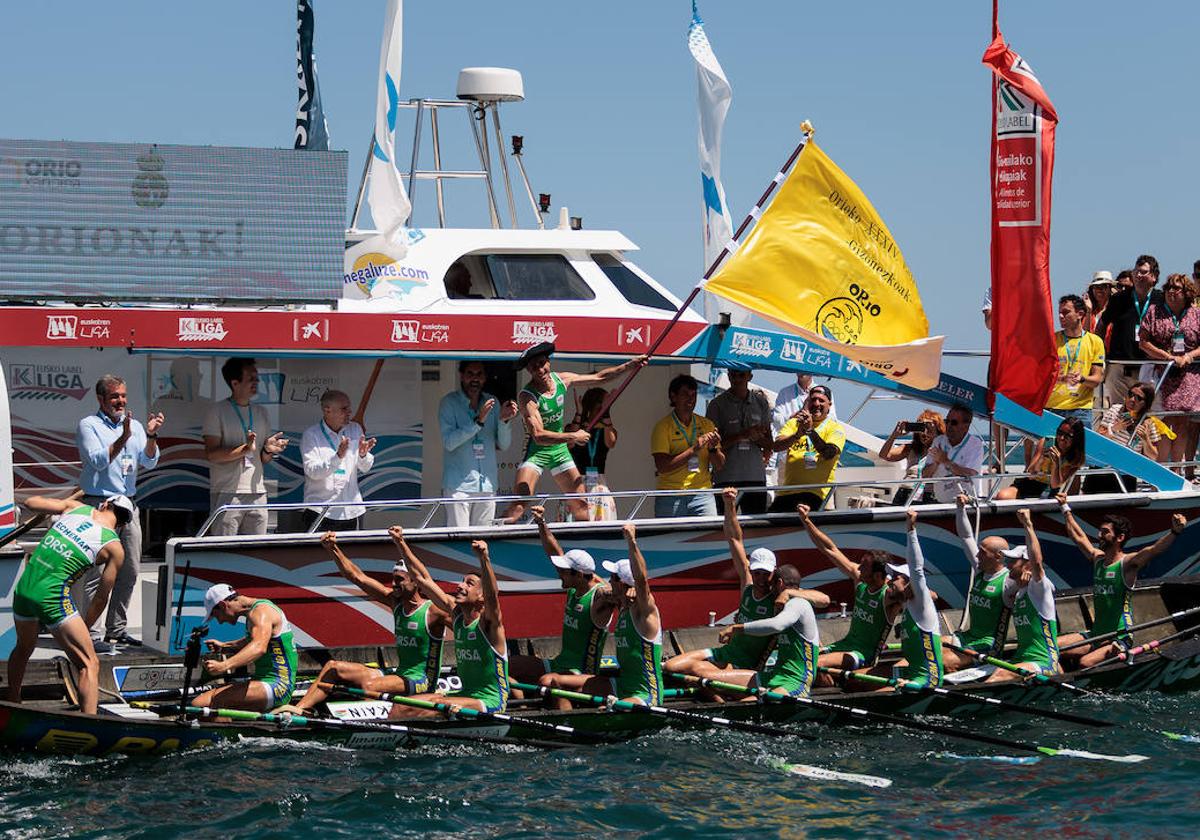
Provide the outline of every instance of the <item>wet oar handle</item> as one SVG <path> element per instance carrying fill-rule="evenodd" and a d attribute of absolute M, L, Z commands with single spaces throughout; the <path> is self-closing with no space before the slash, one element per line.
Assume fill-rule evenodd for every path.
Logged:
<path fill-rule="evenodd" d="M 526 745 L 546 749 L 561 749 L 571 746 L 566 742 L 555 742 L 533 739 L 478 735 L 381 722 L 353 721 L 311 717 L 286 713 L 264 713 L 233 709 L 187 706 L 187 713 L 205 718 L 227 718 L 231 720 L 256 721 L 275 724 L 282 729 L 293 727 L 297 728 L 338 729 L 348 731 L 375 732 L 392 732 L 416 738 L 465 742 Z"/>
<path fill-rule="evenodd" d="M 1175 612 L 1161 618 L 1102 634 L 1060 647 L 1060 652 L 1092 644 L 1096 642 L 1109 640 L 1122 635 L 1130 635 L 1140 630 L 1156 626 L 1188 616 L 1200 613 L 1200 606 Z"/>
<path fill-rule="evenodd" d="M 936 694 L 962 703 L 977 703 L 997 709 L 1096 727 L 1110 727 L 1116 724 L 1105 720 L 1042 708 L 959 690 L 953 691 L 942 686 L 925 685 L 901 678 L 891 678 L 875 675 L 849 672 L 842 669 L 822 667 L 819 670 L 842 676 L 848 676 L 873 684 L 894 686 L 903 691 Z"/>
<path fill-rule="evenodd" d="M 694 712 L 654 705 L 645 705 L 617 699 L 611 696 L 605 697 L 529 684 L 513 682 L 513 686 L 523 691 L 536 693 L 542 696 L 554 696 L 590 703 L 610 709 L 620 709 L 624 711 L 679 719 L 721 728 L 767 735 L 793 737 L 805 740 L 819 740 L 815 737 L 798 731 L 770 725 L 731 720 L 723 717 L 711 716 Z"/>
<path fill-rule="evenodd" d="M 1040 754 L 1054 754 L 1054 750 L 1034 744 L 1007 739 L 958 728 L 870 710 L 858 706 L 817 700 L 810 697 L 801 697 L 733 684 L 711 679 L 677 674 L 671 674 L 677 679 L 693 684 L 766 698 L 771 700 L 809 706 L 860 719 L 892 724 L 910 729 L 937 733 L 1005 748 Z"/>

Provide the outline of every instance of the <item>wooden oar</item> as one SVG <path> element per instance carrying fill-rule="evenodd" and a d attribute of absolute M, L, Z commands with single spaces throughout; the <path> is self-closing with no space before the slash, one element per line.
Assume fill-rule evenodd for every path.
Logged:
<path fill-rule="evenodd" d="M 571 746 L 566 742 L 554 742 L 542 740 L 460 733 L 450 731 L 388 723 L 317 718 L 283 713 L 261 713 L 242 710 L 188 706 L 186 710 L 188 714 L 204 718 L 227 718 L 232 720 L 255 721 L 276 724 L 280 729 L 301 728 L 338 730 L 354 732 L 389 732 L 406 735 L 412 738 L 495 744 L 531 746 L 546 749 L 559 749 Z"/>
<path fill-rule="evenodd" d="M 598 733 L 581 731 L 571 726 L 522 717 L 517 717 L 501 712 L 485 712 L 467 707 L 460 707 L 455 714 L 478 720 L 492 720 L 511 725 L 517 725 L 554 732 L 561 735 L 599 743 L 618 743 L 624 740 Z M 452 707 L 449 703 L 424 700 L 397 694 L 373 691 L 321 682 L 317 687 L 328 693 L 341 692 L 346 694 L 380 700 L 397 705 L 402 705 L 448 713 Z"/>
<path fill-rule="evenodd" d="M 1092 644 L 1096 642 L 1109 640 L 1118 636 L 1130 634 L 1140 630 L 1156 626 L 1188 616 L 1200 613 L 1200 606 L 1178 611 L 1161 618 L 1102 634 L 1060 647 L 1060 652 Z"/>
<path fill-rule="evenodd" d="M 710 679 L 676 674 L 671 674 L 677 679 L 700 686 L 762 697 L 772 700 L 806 706 L 856 718 L 892 724 L 913 730 L 932 732 L 1000 747 L 1044 755 L 1072 757 L 1128 763 L 1136 763 L 1148 760 L 1147 756 L 1133 754 L 1117 756 L 1079 750 L 1052 748 L 1026 742 L 1007 739 L 963 729 L 865 709 L 860 707 L 816 700 L 809 697 L 797 697 Z"/>
<path fill-rule="evenodd" d="M 597 705 L 609 706 L 628 712 L 636 712 L 667 717 L 720 728 L 778 736 L 798 737 L 807 740 L 819 740 L 813 737 L 789 729 L 749 723 L 658 706 L 647 706 L 583 693 L 513 682 L 513 686 L 527 692 L 536 693 L 542 696 L 556 696 Z M 892 780 L 883 777 L 843 772 L 806 764 L 789 763 L 778 760 L 771 765 L 786 772 L 812 779 L 840 781 L 880 788 L 892 785 Z"/>
<path fill-rule="evenodd" d="M 1037 673 L 981 652 L 958 646 L 948 642 L 943 638 L 943 646 L 948 648 L 958 653 L 975 657 L 979 661 L 1019 675 L 1026 679 L 1030 679 L 1038 683 L 1064 689 L 1082 695 L 1094 695 L 1095 692 L 1058 679 L 1049 675 Z"/>
<path fill-rule="evenodd" d="M 645 705 L 578 692 L 550 688 L 536 685 L 514 682 L 512 686 L 527 692 L 536 693 L 543 697 L 552 696 L 587 703 L 598 706 L 608 706 L 628 712 L 633 712 L 675 719 L 714 727 L 774 736 L 799 738 L 805 740 L 819 740 L 813 736 L 787 728 L 743 721 L 736 721 L 720 716 L 713 716 L 655 705 Z"/>
<path fill-rule="evenodd" d="M 933 694 L 964 702 L 975 702 L 985 704 L 997 709 L 1095 727 L 1106 727 L 1115 726 L 1113 722 L 1096 718 L 1051 710 L 1003 700 L 998 698 L 939 687 L 915 684 L 909 680 L 853 672 L 835 668 L 821 667 L 822 671 L 872 684 L 893 686 L 909 692 Z"/>

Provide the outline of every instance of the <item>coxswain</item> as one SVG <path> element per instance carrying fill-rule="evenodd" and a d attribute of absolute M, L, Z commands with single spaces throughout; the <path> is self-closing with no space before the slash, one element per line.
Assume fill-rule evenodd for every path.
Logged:
<path fill-rule="evenodd" d="M 592 434 L 587 429 L 564 432 L 564 416 L 568 389 L 573 386 L 587 387 L 598 386 L 647 363 L 647 357 L 642 355 L 622 364 L 588 374 L 552 372 L 550 359 L 556 347 L 552 342 L 542 342 L 527 349 L 517 360 L 516 367 L 527 372 L 531 379 L 518 395 L 518 408 L 526 428 L 527 436 L 523 460 L 518 466 L 514 482 L 514 495 L 527 496 L 532 493 L 543 473 L 549 471 L 562 493 L 581 495 L 568 501 L 574 521 L 587 521 L 589 516 L 585 497 L 585 482 L 574 462 L 568 446 L 587 445 Z M 507 523 L 512 524 L 520 520 L 525 510 L 525 502 L 518 501 L 511 504 L 504 516 Z"/>
<path fill-rule="evenodd" d="M 903 564 L 888 563 L 888 571 L 892 573 L 888 587 L 904 605 L 904 611 L 896 628 L 902 658 L 894 667 L 876 666 L 874 673 L 885 673 L 904 681 L 901 687 L 909 689 L 940 686 L 944 676 L 940 628 L 934 593 L 929 588 L 925 573 L 923 556 L 916 527 L 918 511 L 911 507 L 906 510 L 907 544 L 907 562 Z"/>
<path fill-rule="evenodd" d="M 103 614 L 125 556 L 117 531 L 132 519 L 133 503 L 124 495 L 112 495 L 95 507 L 78 503 L 75 497 L 66 500 L 31 495 L 22 505 L 32 512 L 59 516 L 30 554 L 12 595 L 12 611 L 16 640 L 8 659 L 8 701 L 19 702 L 26 665 L 37 644 L 39 626 L 45 626 L 77 669 L 80 711 L 95 715 L 98 706 L 99 662 L 88 630 Z M 81 617 L 71 598 L 70 587 L 94 566 L 102 569 L 98 590 Z"/>
<path fill-rule="evenodd" d="M 822 649 L 818 662 L 820 667 L 851 671 L 873 666 L 886 640 L 888 632 L 903 608 L 903 602 L 888 586 L 887 564 L 892 557 L 885 552 L 872 550 L 865 553 L 859 562 L 851 561 L 839 548 L 809 517 L 810 507 L 801 503 L 796 508 L 802 523 L 817 550 L 849 579 L 854 587 L 854 601 L 849 630 L 842 639 Z M 817 679 L 817 686 L 830 686 L 835 683 L 829 674 L 819 673 Z"/>
<path fill-rule="evenodd" d="M 998 669 L 988 677 L 988 683 L 1018 679 L 1030 672 L 1042 675 L 1054 675 L 1062 673 L 1059 658 L 1057 622 L 1053 583 L 1045 573 L 1039 539 L 1033 527 L 1029 509 L 1023 508 L 1017 511 L 1017 517 L 1025 532 L 1026 544 L 1010 549 L 1004 553 L 1009 569 L 1010 578 L 1018 583 L 1018 587 L 1013 594 L 1012 615 L 1017 637 L 1017 649 L 1009 659 L 1016 666 L 1016 670 Z"/>
<path fill-rule="evenodd" d="M 536 682 L 548 674 L 596 674 L 616 605 L 608 585 L 595 572 L 595 559 L 586 551 L 579 549 L 564 551 L 546 523 L 543 506 L 532 506 L 529 511 L 538 528 L 543 549 L 554 568 L 566 593 L 560 651 L 553 659 L 524 655 L 510 656 L 510 673 L 514 681 L 529 683 Z"/>
<path fill-rule="evenodd" d="M 1152 544 L 1132 553 L 1124 553 L 1124 548 L 1132 534 L 1132 526 L 1128 518 L 1113 514 L 1104 515 L 1098 528 L 1096 544 L 1092 543 L 1073 516 L 1065 495 L 1060 494 L 1056 497 L 1063 515 L 1068 534 L 1080 550 L 1093 564 L 1093 622 L 1090 630 L 1061 636 L 1058 640 L 1060 648 L 1093 637 L 1123 630 L 1133 625 L 1132 591 L 1140 572 L 1157 556 L 1167 549 L 1188 524 L 1183 514 L 1173 513 L 1169 531 Z M 1128 648 L 1131 643 L 1130 634 L 1121 634 L 1110 640 L 1077 647 L 1062 654 L 1063 660 L 1081 668 L 1090 667 Z"/>
<path fill-rule="evenodd" d="M 1004 552 L 1010 549 L 1008 541 L 1000 536 L 988 536 L 978 541 L 968 517 L 967 506 L 971 500 L 966 494 L 956 496 L 956 528 L 966 556 L 972 569 L 965 619 L 956 636 L 957 646 L 981 654 L 995 656 L 1000 652 L 1007 638 L 1011 612 L 1009 607 L 1017 589 L 1017 583 L 1011 579 L 1005 563 Z M 943 649 L 943 660 L 947 673 L 972 667 L 976 660 L 968 654 L 961 654 L 949 649 Z"/>
<path fill-rule="evenodd" d="M 375 668 L 359 662 L 332 660 L 325 663 L 317 678 L 297 704 L 280 710 L 306 714 L 327 698 L 327 692 L 318 686 L 324 682 L 373 691 L 404 695 L 426 693 L 437 686 L 441 665 L 443 642 L 451 623 L 450 616 L 422 595 L 409 569 L 412 550 L 405 541 L 402 528 L 395 524 L 388 531 L 400 555 L 400 560 L 392 567 L 390 587 L 368 575 L 344 554 L 337 542 L 337 534 L 331 531 L 323 536 L 321 543 L 331 556 L 342 577 L 354 584 L 370 599 L 388 608 L 393 614 L 397 661 L 395 667 L 386 669 Z"/>
<path fill-rule="evenodd" d="M 744 541 L 744 534 L 737 516 L 736 501 L 738 491 L 734 488 L 725 488 L 722 493 L 724 506 L 724 530 L 741 595 L 735 618 L 736 626 L 763 620 L 774 620 L 777 613 L 775 601 L 778 595 L 777 558 L 773 552 L 763 547 L 756 548 L 747 556 Z M 759 672 L 764 668 L 776 642 L 777 631 L 743 632 L 739 631 L 731 635 L 721 632 L 720 647 L 689 651 L 669 659 L 664 665 L 664 670 L 672 674 L 687 675 L 724 681 L 730 671 Z M 806 591 L 800 595 L 822 607 L 829 606 L 829 596 L 817 591 Z"/>
<path fill-rule="evenodd" d="M 548 687 L 612 697 L 616 699 L 646 705 L 657 705 L 662 699 L 662 675 L 661 654 L 663 633 L 660 614 L 650 589 L 645 560 L 636 542 L 636 526 L 627 522 L 623 528 L 629 551 L 629 558 L 616 561 L 603 561 L 602 566 L 610 575 L 610 584 L 618 609 L 614 638 L 619 675 L 612 679 L 598 676 L 550 674 L 542 684 Z M 559 709 L 571 709 L 570 701 L 554 696 L 553 703 Z"/>
<path fill-rule="evenodd" d="M 497 582 L 490 561 L 487 542 L 477 539 L 470 544 L 479 561 L 480 573 L 466 573 L 452 597 L 440 588 L 415 553 L 408 558 L 409 570 L 422 593 L 437 607 L 451 616 L 455 647 L 457 674 L 461 682 L 461 689 L 416 695 L 416 699 L 444 703 L 449 699 L 446 714 L 453 716 L 461 707 L 483 712 L 502 712 L 506 707 L 510 692 L 509 665 Z M 393 718 L 436 716 L 442 712 L 405 705 L 395 705 L 389 715 Z"/>
<path fill-rule="evenodd" d="M 192 701 L 193 706 L 265 712 L 289 702 L 295 685 L 298 661 L 292 630 L 283 611 L 271 601 L 239 594 L 227 582 L 210 586 L 205 595 L 205 623 L 215 619 L 222 624 L 236 624 L 239 619 L 245 618 L 247 632 L 241 639 L 229 642 L 207 641 L 207 647 L 215 656 L 205 659 L 204 668 L 211 677 L 225 676 L 242 667 L 252 668 L 251 676 L 204 692 Z"/>
<path fill-rule="evenodd" d="M 808 697 L 816 674 L 820 645 L 816 616 L 806 590 L 800 590 L 801 576 L 796 567 L 788 565 L 776 569 L 771 582 L 771 593 L 779 610 L 772 616 L 733 624 L 722 629 L 718 639 L 725 647 L 741 638 L 770 639 L 774 642 L 775 658 L 771 664 L 757 670 L 730 670 L 721 672 L 719 680 L 752 688 L 759 688 L 796 697 Z"/>

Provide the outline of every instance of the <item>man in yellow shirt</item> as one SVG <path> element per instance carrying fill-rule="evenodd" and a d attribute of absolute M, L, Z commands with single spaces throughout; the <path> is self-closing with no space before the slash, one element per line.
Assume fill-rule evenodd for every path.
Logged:
<path fill-rule="evenodd" d="M 655 498 L 655 513 L 656 517 L 717 516 L 717 511 L 710 470 L 721 469 L 725 462 L 725 455 L 721 448 L 721 440 L 714 424 L 706 417 L 695 414 L 698 384 L 690 375 L 682 374 L 671 380 L 668 390 L 672 412 L 656 423 L 651 434 L 651 449 L 657 475 L 656 488 L 660 490 L 692 490 L 701 491 L 691 495 L 659 496 Z"/>
<path fill-rule="evenodd" d="M 1054 387 L 1045 407 L 1069 419 L 1077 418 L 1089 429 L 1093 424 L 1094 389 L 1104 380 L 1105 364 L 1105 346 L 1099 336 L 1084 329 L 1085 306 L 1081 297 L 1071 294 L 1059 299 L 1059 315 L 1062 328 L 1055 336 L 1059 365 Z"/>
<path fill-rule="evenodd" d="M 769 512 L 794 512 L 797 504 L 803 503 L 814 509 L 820 509 L 830 491 L 829 484 L 835 480 L 837 464 L 846 439 L 845 431 L 839 422 L 828 415 L 833 398 L 830 389 L 822 384 L 811 387 L 804 407 L 785 423 L 774 443 L 775 452 L 786 451 L 786 462 L 784 467 L 782 485 L 786 486 L 811 484 L 824 486 L 803 490 L 778 493 Z"/>

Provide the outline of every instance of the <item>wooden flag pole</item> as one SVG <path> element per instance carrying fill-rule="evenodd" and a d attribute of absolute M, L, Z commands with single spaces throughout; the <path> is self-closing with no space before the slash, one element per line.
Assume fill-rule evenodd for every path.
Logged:
<path fill-rule="evenodd" d="M 364 421 L 365 411 L 370 400 L 385 359 L 382 357 L 376 360 L 374 367 L 359 403 L 359 405 L 352 420 L 360 425 L 363 429 L 364 436 L 366 433 L 366 429 Z"/>
<path fill-rule="evenodd" d="M 758 200 L 745 217 L 732 237 L 705 272 L 700 283 L 695 286 L 663 330 L 652 343 L 645 355 L 649 359 L 661 345 L 668 334 L 703 288 L 703 282 L 710 278 L 737 246 L 738 241 L 749 226 L 761 216 L 763 206 L 771 195 L 786 178 L 789 171 L 813 135 L 813 126 L 805 120 L 800 126 L 804 136 L 763 192 Z M 608 394 L 594 418 L 585 428 L 590 432 L 640 371 L 640 366 L 634 368 L 622 382 Z"/>

